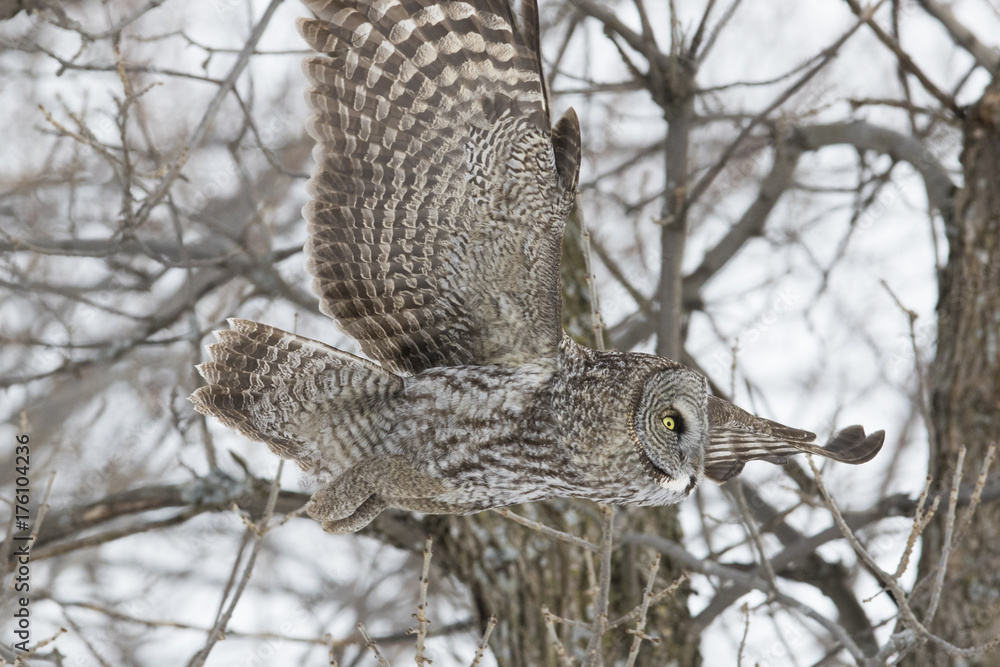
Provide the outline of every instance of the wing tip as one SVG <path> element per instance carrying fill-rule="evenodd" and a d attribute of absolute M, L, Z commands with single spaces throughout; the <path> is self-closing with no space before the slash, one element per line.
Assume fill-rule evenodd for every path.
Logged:
<path fill-rule="evenodd" d="M 855 465 L 867 462 L 874 458 L 882 448 L 885 438 L 885 430 L 879 430 L 866 435 L 864 428 L 860 425 L 853 425 L 844 428 L 834 435 L 829 442 L 823 449 L 823 454 L 834 460 Z"/>
<path fill-rule="evenodd" d="M 745 462 L 737 460 L 705 465 L 704 472 L 705 477 L 720 485 L 721 485 L 739 475 L 743 470 L 745 466 Z"/>
<path fill-rule="evenodd" d="M 551 136 L 556 162 L 557 170 L 564 188 L 569 192 L 575 192 L 578 186 L 582 146 L 580 126 L 577 114 L 571 106 L 552 129 Z"/>

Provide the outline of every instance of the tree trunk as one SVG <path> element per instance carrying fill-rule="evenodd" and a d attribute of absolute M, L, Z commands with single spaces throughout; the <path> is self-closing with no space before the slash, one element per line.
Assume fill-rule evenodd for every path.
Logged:
<path fill-rule="evenodd" d="M 996 77 L 978 103 L 970 109 L 965 121 L 963 154 L 964 188 L 957 194 L 954 224 L 949 227 L 949 259 L 940 279 L 937 356 L 931 370 L 933 432 L 931 438 L 930 472 L 944 489 L 950 485 L 960 447 L 967 448 L 963 485 L 974 484 L 989 444 L 998 442 L 1000 431 L 1000 77 Z M 939 607 L 929 629 L 961 648 L 982 644 L 1000 635 L 1000 506 L 992 502 L 979 508 L 967 530 L 954 541 Z M 918 576 L 932 578 L 941 559 L 945 513 L 943 508 L 924 535 Z M 915 665 L 1000 665 L 1000 650 L 969 660 L 952 658 L 932 644 L 921 650 Z M 994 481 L 1000 478 L 995 460 L 989 478 Z M 926 594 L 920 601 L 927 607 Z"/>
<path fill-rule="evenodd" d="M 544 606 L 555 616 L 590 624 L 597 587 L 592 575 L 600 569 L 598 556 L 566 542 L 551 539 L 490 511 L 469 516 L 429 516 L 420 523 L 409 518 L 399 525 L 391 524 L 388 515 L 378 518 L 372 527 L 386 541 L 414 551 L 422 549 L 424 532 L 434 535 L 434 564 L 467 587 L 482 626 L 492 614 L 499 620 L 489 644 L 501 667 L 557 667 L 561 664 L 542 612 Z M 659 645 L 643 642 L 636 665 L 654 667 L 671 664 L 681 667 L 699 666 L 699 636 L 691 634 L 687 598 L 691 589 L 685 586 L 649 609 L 645 633 L 661 638 Z M 562 265 L 565 329 L 581 343 L 594 346 L 589 292 L 581 247 L 581 219 L 576 211 L 567 222 Z M 564 499 L 513 507 L 514 512 L 597 544 L 601 541 L 601 514 L 596 504 L 586 501 Z M 643 548 L 630 546 L 614 551 L 609 617 L 612 621 L 634 609 L 641 601 L 653 554 Z M 681 532 L 674 508 L 617 509 L 616 532 L 648 532 L 679 541 Z M 609 665 L 621 662 L 627 656 L 632 637 L 623 626 L 607 633 L 602 651 Z M 555 630 L 570 656 L 581 656 L 590 636 L 584 629 L 556 622 Z M 678 577 L 681 571 L 665 559 L 661 563 L 655 589 L 662 590 Z"/>

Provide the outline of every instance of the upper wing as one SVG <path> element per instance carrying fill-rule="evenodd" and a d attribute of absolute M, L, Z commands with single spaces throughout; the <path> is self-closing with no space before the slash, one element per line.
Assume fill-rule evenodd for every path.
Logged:
<path fill-rule="evenodd" d="M 534 0 L 525 0 L 521 30 L 515 25 L 507 0 L 305 0 L 317 18 L 300 20 L 300 31 L 310 45 L 325 56 L 306 59 L 303 69 L 314 85 L 307 96 L 314 112 L 308 131 L 319 142 L 314 151 L 316 166 L 308 187 L 313 199 L 305 208 L 309 237 L 306 248 L 321 309 L 359 341 L 364 352 L 392 371 L 414 373 L 430 367 L 478 363 L 514 364 L 555 354 L 561 338 L 559 264 L 563 223 L 574 201 L 580 157 L 579 125 L 572 110 L 552 129 L 538 52 L 538 18 Z"/>
<path fill-rule="evenodd" d="M 878 431 L 866 436 L 863 427 L 857 425 L 847 427 L 838 432 L 824 448 L 814 444 L 817 435 L 807 431 L 790 428 L 779 423 L 757 417 L 722 399 L 709 395 L 709 432 L 710 440 L 705 461 L 705 475 L 719 484 L 738 475 L 743 469 L 745 463 L 752 460 L 763 460 L 778 464 L 786 464 L 788 456 L 805 452 L 847 463 L 858 464 L 869 461 L 878 453 L 884 441 L 884 431 Z"/>

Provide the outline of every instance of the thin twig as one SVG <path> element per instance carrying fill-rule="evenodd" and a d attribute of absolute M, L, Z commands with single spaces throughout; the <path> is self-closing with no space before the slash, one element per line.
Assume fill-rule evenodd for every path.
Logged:
<path fill-rule="evenodd" d="M 729 22 L 743 0 L 733 0 L 729 7 L 724 11 L 722 17 L 714 24 L 704 45 L 697 54 L 697 62 L 701 63 L 711 51 L 719 36 Z M 692 46 L 696 45 L 692 39 Z"/>
<path fill-rule="evenodd" d="M 963 513 L 955 532 L 956 539 L 960 539 L 971 521 L 973 514 L 979 505 L 986 482 L 989 470 L 997 449 L 998 443 L 991 443 L 988 447 L 982 465 L 981 471 L 969 501 L 968 505 Z"/>
<path fill-rule="evenodd" d="M 973 657 L 989 651 L 1000 644 L 1000 636 L 984 644 L 968 648 L 961 648 L 933 634 L 918 620 L 909 603 L 909 597 L 895 578 L 881 568 L 845 522 L 842 514 L 823 483 L 822 476 L 810 453 L 806 455 L 812 469 L 818 489 L 839 528 L 856 553 L 873 573 L 884 582 L 894 596 L 894 601 L 904 622 L 916 635 L 933 643 L 950 655 L 960 657 Z M 909 646 L 897 641 L 897 651 L 905 651 Z M 863 664 L 885 664 L 868 661 L 862 653 L 860 659 Z"/>
<path fill-rule="evenodd" d="M 743 658 L 750 625 L 750 618 L 749 607 L 747 603 L 744 603 L 741 608 L 745 618 L 744 629 L 740 644 L 738 650 L 737 663 L 737 667 L 742 667 L 743 663 Z"/>
<path fill-rule="evenodd" d="M 995 50 L 980 41 L 974 33 L 958 20 L 947 4 L 940 3 L 935 0 L 917 0 L 918 4 L 930 15 L 939 21 L 948 32 L 954 42 L 966 50 L 975 59 L 976 63 L 994 74 L 1000 71 L 1000 57 Z"/>
<path fill-rule="evenodd" d="M 32 561 L 38 561 L 54 557 L 75 551 L 96 546 L 125 537 L 157 530 L 184 523 L 193 517 L 208 510 L 201 507 L 189 507 L 165 519 L 149 521 L 138 521 L 121 528 L 112 529 L 96 534 L 56 544 L 48 544 L 32 554 Z"/>
<path fill-rule="evenodd" d="M 99 650 L 93 643 L 89 634 L 82 629 L 66 612 L 66 610 L 62 610 L 65 621 L 75 633 L 77 637 L 84 645 L 92 656 L 101 667 L 112 667 L 104 658 L 104 651 Z M 25 667 L 23 663 L 19 664 L 15 662 L 15 667 Z"/>
<path fill-rule="evenodd" d="M 547 606 L 543 605 L 542 610 L 543 617 L 549 634 L 550 640 L 556 652 L 557 657 L 562 667 L 573 667 L 573 663 L 555 628 L 555 622 L 556 618 L 549 610 Z"/>
<path fill-rule="evenodd" d="M 913 527 L 907 541 L 906 547 L 895 572 L 896 577 L 901 576 L 906 570 L 917 540 L 926 528 L 930 521 L 936 513 L 939 504 L 940 496 L 935 497 L 930 508 L 924 509 L 933 479 L 929 474 L 926 479 L 925 486 L 918 501 L 913 523 Z"/>
<path fill-rule="evenodd" d="M 884 279 L 880 281 L 886 291 L 894 301 L 899 309 L 907 316 L 909 329 L 910 343 L 914 358 L 914 367 L 917 375 L 919 390 L 919 407 L 921 416 L 928 433 L 928 439 L 933 443 L 936 439 L 936 427 L 934 421 L 931 417 L 930 404 L 930 389 L 927 374 L 920 358 L 920 353 L 915 326 L 918 314 L 904 305 Z"/>
<path fill-rule="evenodd" d="M 263 516 L 258 524 L 249 524 L 247 529 L 255 534 L 255 542 L 244 568 L 243 574 L 234 592 L 228 607 L 212 628 L 205 646 L 189 660 L 188 667 L 202 667 L 215 643 L 221 639 L 236 607 L 251 577 L 257 557 L 263 545 L 264 538 L 270 528 L 269 524 L 277 499 L 284 459 L 279 462 L 278 469 L 272 483 L 265 511 Z M 233 568 L 238 565 L 238 559 Z"/>
<path fill-rule="evenodd" d="M 646 586 L 644 591 L 638 619 L 636 625 L 632 642 L 625 667 L 634 667 L 642 640 L 647 638 L 652 640 L 652 638 L 646 636 L 644 632 L 647 621 L 648 608 L 652 598 L 652 592 L 657 572 L 659 568 L 661 556 L 657 554 L 650 568 Z"/>
<path fill-rule="evenodd" d="M 587 646 L 584 662 L 584 667 L 596 667 L 604 663 L 600 649 L 603 638 L 608 629 L 608 610 L 611 573 L 611 560 L 615 512 L 613 507 L 608 505 L 600 505 L 603 516 L 602 529 L 602 540 L 600 550 L 600 570 L 598 584 L 598 596 L 592 628 L 592 633 Z"/>
<path fill-rule="evenodd" d="M 751 542 L 757 552 L 766 575 L 773 587 L 773 590 L 777 590 L 777 578 L 775 574 L 774 569 L 765 551 L 762 538 L 756 523 L 750 515 L 749 509 L 745 498 L 742 480 L 738 480 L 737 488 L 735 493 L 740 511 L 743 524 L 747 529 L 750 535 Z M 735 362 L 735 352 L 733 357 Z"/>
<path fill-rule="evenodd" d="M 772 590 L 771 584 L 763 578 L 753 573 L 744 572 L 733 567 L 693 555 L 676 542 L 651 534 L 637 533 L 628 535 L 623 541 L 624 544 L 644 544 L 654 548 L 692 571 L 720 578 L 746 588 L 759 590 L 766 593 Z M 850 652 L 858 663 L 864 662 L 865 654 L 842 626 L 826 617 L 796 598 L 776 591 L 773 595 L 775 601 L 801 613 L 810 618 L 825 629 Z"/>
<path fill-rule="evenodd" d="M 880 0 L 875 6 L 865 11 L 864 15 L 859 17 L 858 21 L 830 46 L 824 50 L 818 62 L 775 98 L 769 106 L 755 116 L 743 127 L 738 135 L 727 147 L 711 168 L 691 187 L 682 207 L 682 211 L 688 210 L 701 196 L 723 170 L 732 156 L 756 126 L 771 116 L 772 112 L 783 104 L 797 92 L 835 57 L 843 45 L 864 23 L 865 17 L 869 16 L 886 1 Z"/>
<path fill-rule="evenodd" d="M 20 659 L 22 662 L 14 662 L 14 667 L 27 667 L 28 663 L 22 661 L 26 658 L 33 656 L 38 656 L 38 651 L 48 645 L 56 641 L 62 635 L 68 632 L 67 628 L 61 627 L 54 632 L 52 636 L 43 639 L 39 641 L 33 646 L 23 653 L 18 652 L 16 660 Z M 43 661 L 45 658 L 39 656 Z M 75 628 L 79 633 L 79 628 Z M 0 657 L 6 657 L 1 655 Z"/>
<path fill-rule="evenodd" d="M 118 22 L 101 32 L 95 33 L 86 32 L 83 27 L 73 22 L 73 29 L 90 42 L 94 42 L 119 35 L 123 29 L 130 25 L 150 11 L 157 8 L 163 4 L 167 0 L 149 0 L 144 6 L 125 16 L 119 19 Z"/>
<path fill-rule="evenodd" d="M 46 598 L 64 607 L 77 607 L 97 612 L 116 620 L 152 628 L 171 628 L 205 634 L 211 632 L 211 628 L 175 621 L 138 618 L 135 614 L 122 612 L 89 602 L 64 601 L 54 598 Z M 357 645 L 360 643 L 357 637 L 351 636 L 338 640 L 328 633 L 322 636 L 314 637 L 302 636 L 279 632 L 247 632 L 227 628 L 225 634 L 226 639 L 238 638 L 262 640 L 279 640 L 298 643 L 325 646 L 334 649 Z M 475 625 L 473 620 L 467 619 L 441 626 L 437 631 L 428 632 L 428 637 L 444 636 L 470 631 Z M 374 638 L 381 644 L 399 644 L 410 641 L 411 634 L 406 632 L 394 632 Z"/>
<path fill-rule="evenodd" d="M 469 667 L 478 667 L 488 647 L 488 642 L 491 634 L 497 623 L 497 618 L 491 615 L 489 619 L 481 641 L 478 647 L 473 661 Z"/>
<path fill-rule="evenodd" d="M 505 507 L 493 509 L 502 516 L 528 528 L 539 532 L 549 537 L 563 541 L 588 550 L 592 552 L 598 552 L 600 547 L 590 542 L 569 533 L 563 532 L 517 514 Z"/>
<path fill-rule="evenodd" d="M 654 311 L 654 307 L 650 300 L 644 295 L 629 281 L 620 265 L 603 246 L 602 244 L 591 239 L 590 247 L 594 251 L 605 267 L 612 276 L 629 294 L 635 302 L 639 305 L 640 309 L 648 314 L 652 315 Z"/>
<path fill-rule="evenodd" d="M 339 667 L 338 663 L 335 657 L 335 653 L 336 645 L 332 635 L 328 634 L 327 637 L 329 646 L 328 647 L 328 667 Z"/>
<path fill-rule="evenodd" d="M 49 479 L 40 505 L 38 509 L 38 514 L 33 526 L 31 534 L 29 538 L 29 544 L 34 545 L 37 537 L 50 507 L 49 500 L 53 486 L 56 472 L 52 471 L 49 476 Z"/>
<path fill-rule="evenodd" d="M 923 620 L 924 625 L 930 625 L 937 610 L 941 593 L 944 587 L 944 579 L 953 546 L 953 539 L 959 487 L 961 483 L 966 449 L 963 444 L 959 450 L 951 488 L 945 522 L 945 526 L 942 549 L 935 576 L 934 584 L 932 588 L 931 599 Z"/>
<path fill-rule="evenodd" d="M 417 615 L 418 627 L 415 632 L 416 636 L 416 651 L 415 662 L 419 667 L 433 662 L 425 657 L 425 643 L 430 622 L 426 615 L 430 565 L 432 557 L 432 549 L 433 537 L 427 536 L 425 544 L 425 548 L 423 552 L 423 566 L 420 581 L 420 594 Z"/>
<path fill-rule="evenodd" d="M 698 56 L 698 51 L 705 36 L 710 15 L 716 0 L 709 0 L 703 12 L 697 28 L 689 43 L 686 56 L 692 60 L 697 60 Z"/>
<path fill-rule="evenodd" d="M 236 82 L 252 56 L 261 37 L 276 10 L 283 0 L 272 0 L 255 26 L 232 68 L 208 106 L 199 123 L 176 160 L 160 180 L 156 188 L 146 199 L 135 215 L 136 223 L 141 224 L 149 215 L 153 208 L 161 202 L 187 162 L 192 150 L 199 145 L 213 125 L 215 118 L 228 94 L 234 89 Z"/>
<path fill-rule="evenodd" d="M 569 626 L 582 632 L 588 635 L 592 632 L 593 628 L 592 624 L 583 621 L 561 617 L 555 614 L 550 611 L 549 614 L 553 622 Z"/>
<path fill-rule="evenodd" d="M 391 667 L 390 663 L 385 658 L 379 649 L 377 644 L 374 639 L 372 639 L 363 623 L 358 623 L 356 629 L 363 639 L 367 648 L 370 649 L 381 667 Z"/>
<path fill-rule="evenodd" d="M 48 598 L 62 607 L 72 607 L 84 609 L 96 612 L 115 620 L 151 628 L 169 628 L 206 634 L 211 632 L 211 628 L 177 621 L 142 618 L 133 613 L 127 613 L 90 602 L 81 602 L 52 598 Z M 278 639 L 291 642 L 316 645 L 329 645 L 336 647 L 357 644 L 357 639 L 336 640 L 329 634 L 319 637 L 308 637 L 279 632 L 248 632 L 227 628 L 225 635 L 227 639 L 239 638 L 263 640 Z M 390 641 L 396 637 L 389 637 Z"/>
<path fill-rule="evenodd" d="M 684 572 L 681 576 L 666 588 L 652 595 L 649 602 L 650 606 L 657 604 L 662 600 L 671 595 L 679 589 L 681 585 L 688 580 L 688 575 Z M 609 630 L 631 622 L 639 617 L 640 607 L 636 607 L 627 614 L 617 619 L 609 624 Z"/>
<path fill-rule="evenodd" d="M 855 0 L 845 0 L 852 10 L 860 20 L 868 25 L 880 41 L 895 54 L 901 66 L 916 77 L 927 91 L 959 118 L 963 117 L 963 112 L 954 99 L 939 89 L 902 49 L 899 43 L 882 29 L 874 19 L 874 8 L 868 7 L 864 8 Z"/>

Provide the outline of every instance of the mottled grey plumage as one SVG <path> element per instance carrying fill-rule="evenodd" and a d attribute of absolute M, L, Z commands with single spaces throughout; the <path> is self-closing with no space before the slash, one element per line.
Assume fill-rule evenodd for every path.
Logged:
<path fill-rule="evenodd" d="M 519 27 L 506 0 L 305 0 L 317 18 L 300 21 L 300 32 L 320 55 L 306 60 L 316 165 L 309 187 L 307 256 L 322 310 L 358 341 L 374 363 L 266 325 L 236 319 L 209 349 L 212 360 L 198 367 L 208 383 L 192 396 L 195 407 L 323 478 L 327 485 L 313 496 L 307 510 L 331 532 L 358 531 L 388 506 L 433 513 L 467 513 L 509 504 L 567 496 L 634 505 L 667 505 L 684 499 L 705 475 L 720 482 L 738 474 L 747 460 L 761 459 L 782 464 L 790 454 L 807 451 L 854 464 L 870 459 L 882 446 L 882 432 L 866 437 L 860 426 L 843 430 L 825 449 L 814 445 L 815 435 L 759 418 L 709 394 L 705 378 L 671 360 L 643 354 L 597 351 L 578 346 L 560 330 L 559 258 L 564 221 L 574 203 L 580 159 L 580 128 L 572 109 L 552 128 L 539 58 L 537 8 L 525 0 Z"/>

